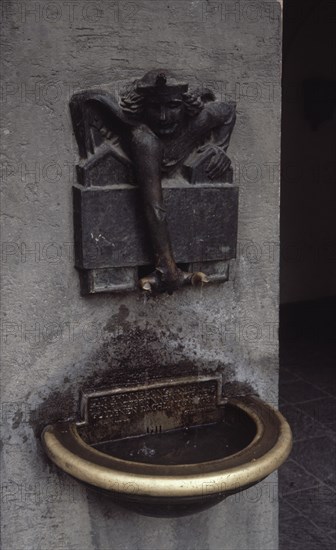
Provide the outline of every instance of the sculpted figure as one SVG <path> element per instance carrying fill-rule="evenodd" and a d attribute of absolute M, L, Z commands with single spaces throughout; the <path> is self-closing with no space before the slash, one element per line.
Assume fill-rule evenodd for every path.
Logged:
<path fill-rule="evenodd" d="M 111 95 L 103 92 L 86 92 L 74 95 L 70 104 L 77 140 L 84 157 L 88 151 L 94 152 L 92 133 L 85 128 L 85 108 L 99 106 L 102 117 L 91 117 L 90 125 L 95 126 L 107 139 L 112 136 L 118 146 L 131 161 L 136 180 L 141 192 L 144 211 L 155 259 L 155 271 L 150 275 L 139 280 L 139 285 L 144 291 L 165 292 L 172 292 L 185 284 L 202 284 L 207 281 L 206 275 L 200 272 L 194 273 L 185 272 L 178 268 L 174 259 L 163 200 L 162 185 L 162 177 L 171 175 L 179 169 L 190 155 L 194 154 L 205 163 L 205 172 L 211 181 L 225 181 L 223 177 L 232 164 L 226 153 L 235 121 L 235 105 L 216 100 L 212 92 L 208 89 L 189 91 L 188 83 L 180 81 L 171 71 L 161 69 L 150 71 L 120 94 L 119 100 Z"/>

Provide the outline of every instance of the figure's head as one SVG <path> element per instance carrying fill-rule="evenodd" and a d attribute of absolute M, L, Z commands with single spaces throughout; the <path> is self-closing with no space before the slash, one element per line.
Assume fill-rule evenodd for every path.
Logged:
<path fill-rule="evenodd" d="M 121 97 L 121 106 L 124 111 L 137 115 L 141 114 L 141 118 L 151 129 L 156 134 L 163 139 L 176 135 L 183 125 L 186 115 L 192 116 L 198 113 L 202 107 L 202 103 L 199 98 L 187 93 L 188 89 L 188 84 L 180 81 L 170 72 L 162 69 L 157 69 L 146 73 L 142 79 L 134 83 L 132 90 Z"/>
<path fill-rule="evenodd" d="M 162 137 L 174 135 L 182 125 L 185 115 L 185 111 L 182 94 L 169 92 L 168 94 L 149 95 L 145 98 L 144 109 L 145 120 L 154 133 Z"/>
<path fill-rule="evenodd" d="M 164 138 L 173 135 L 178 131 L 182 124 L 184 119 L 185 111 L 183 100 L 183 93 L 187 92 L 188 88 L 188 83 L 179 82 L 173 74 L 159 69 L 148 72 L 144 76 L 137 84 L 136 90 L 139 95 L 143 96 L 144 100 L 144 115 L 147 123 L 154 133 Z"/>

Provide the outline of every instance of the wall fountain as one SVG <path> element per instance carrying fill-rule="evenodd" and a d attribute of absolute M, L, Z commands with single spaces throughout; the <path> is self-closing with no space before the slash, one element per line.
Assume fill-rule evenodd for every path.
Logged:
<path fill-rule="evenodd" d="M 235 122 L 235 105 L 217 100 L 211 88 L 189 90 L 189 85 L 164 68 L 149 72 L 122 90 L 119 96 L 100 90 L 80 92 L 73 96 L 70 105 L 74 130 L 82 159 L 77 169 L 79 184 L 73 188 L 76 247 L 76 265 L 80 274 L 82 293 L 141 291 L 151 296 L 166 293 L 171 294 L 186 285 L 200 286 L 228 281 L 230 259 L 235 258 L 238 215 L 238 189 L 233 183 L 234 176 L 227 150 Z M 149 380 L 143 385 L 100 388 L 81 396 L 80 420 L 50 425 L 43 432 L 44 449 L 54 463 L 73 477 L 111 496 L 116 502 L 141 513 L 157 516 L 190 514 L 208 507 L 261 481 L 281 465 L 288 456 L 291 446 L 291 430 L 280 413 L 254 395 L 226 397 L 223 392 L 221 376 L 199 376 Z"/>

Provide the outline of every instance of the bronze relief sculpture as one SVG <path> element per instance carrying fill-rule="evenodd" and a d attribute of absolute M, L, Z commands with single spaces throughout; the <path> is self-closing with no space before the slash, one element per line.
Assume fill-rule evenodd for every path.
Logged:
<path fill-rule="evenodd" d="M 159 69 L 149 72 L 116 95 L 103 91 L 87 91 L 76 94 L 71 98 L 70 106 L 75 134 L 82 160 L 78 168 L 79 183 L 83 186 L 79 195 L 75 189 L 75 223 L 77 268 L 97 274 L 97 269 L 104 269 L 106 279 L 117 273 L 128 278 L 131 267 L 149 264 L 145 257 L 138 254 L 139 243 L 130 244 L 127 258 L 128 241 L 124 243 L 126 252 L 116 259 L 116 250 L 121 245 L 116 243 L 115 233 L 124 221 L 117 209 L 105 223 L 104 228 L 96 226 L 100 218 L 106 217 L 101 208 L 102 203 L 109 204 L 109 196 L 105 192 L 105 199 L 100 200 L 91 192 L 114 191 L 111 201 L 122 203 L 121 195 L 116 196 L 116 191 L 136 185 L 140 194 L 137 199 L 142 207 L 129 205 L 129 209 L 137 210 L 143 219 L 145 228 L 140 245 L 151 258 L 150 262 L 155 269 L 140 276 L 139 285 L 145 292 L 171 292 L 186 284 L 202 284 L 210 280 L 201 270 L 189 269 L 202 262 L 227 260 L 234 257 L 237 215 L 237 190 L 232 184 L 232 169 L 227 150 L 235 122 L 235 104 L 218 101 L 210 89 L 189 90 L 189 85 L 167 70 Z M 113 259 L 108 260 L 107 246 L 95 263 L 85 263 L 85 256 L 90 255 L 85 247 L 85 238 L 108 242 Z M 203 218 L 203 229 L 195 219 L 192 235 L 187 219 L 189 240 L 182 244 L 181 235 L 185 234 L 184 219 L 195 202 L 194 213 L 201 208 L 198 219 Z M 194 240 L 204 243 L 217 237 L 219 250 L 211 252 L 207 246 L 193 256 L 184 248 L 195 247 Z M 180 194 L 188 188 L 189 192 L 185 199 L 168 199 L 173 196 L 170 181 L 176 182 Z M 167 215 L 167 206 L 171 202 L 171 227 L 180 226 L 173 243 Z M 91 212 L 84 206 L 83 193 L 89 186 L 91 193 Z M 95 231 L 85 235 L 85 227 L 93 221 Z M 227 210 L 224 223 L 221 227 L 221 205 Z M 216 235 L 211 234 L 211 223 L 217 218 Z M 179 216 L 173 221 L 173 215 L 179 210 Z M 163 179 L 167 187 L 165 200 Z M 112 290 L 108 282 L 105 290 Z M 135 238 L 133 233 L 128 242 Z M 217 190 L 216 197 L 211 191 Z"/>

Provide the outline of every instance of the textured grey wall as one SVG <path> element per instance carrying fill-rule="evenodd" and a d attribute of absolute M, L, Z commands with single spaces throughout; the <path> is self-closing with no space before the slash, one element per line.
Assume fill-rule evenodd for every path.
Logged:
<path fill-rule="evenodd" d="M 191 517 L 173 520 L 144 518 L 126 512 L 89 493 L 51 467 L 44 458 L 37 435 L 45 422 L 74 413 L 79 388 L 92 380 L 115 379 L 124 371 L 127 377 L 145 376 L 157 364 L 163 372 L 175 364 L 178 370 L 193 362 L 197 371 L 220 369 L 226 381 L 234 379 L 251 384 L 268 402 L 275 403 L 277 394 L 278 249 L 281 13 L 278 2 L 221 2 L 189 1 L 89 2 L 26 2 L 4 2 L 5 47 L 3 53 L 5 76 L 2 101 L 5 125 L 1 134 L 6 148 L 3 162 L 1 195 L 5 221 L 2 236 L 3 307 L 2 326 L 3 369 L 2 425 L 4 446 L 3 459 L 3 549 L 81 549 L 90 550 L 159 548 L 166 550 L 178 548 L 244 550 L 277 548 L 276 476 L 272 476 L 262 484 L 206 512 Z M 71 191 L 77 154 L 67 103 L 73 91 L 110 81 L 136 78 L 151 68 L 169 67 L 194 82 L 213 87 L 219 97 L 238 101 L 238 119 L 230 149 L 240 190 L 239 245 L 234 279 L 224 285 L 200 290 L 191 289 L 145 302 L 141 295 L 80 297 L 78 276 L 73 267 Z"/>

